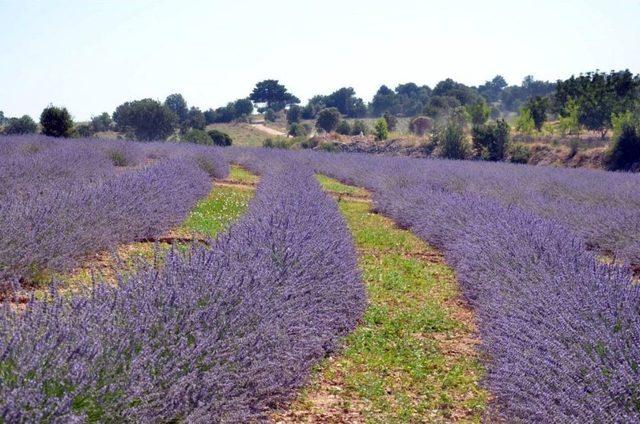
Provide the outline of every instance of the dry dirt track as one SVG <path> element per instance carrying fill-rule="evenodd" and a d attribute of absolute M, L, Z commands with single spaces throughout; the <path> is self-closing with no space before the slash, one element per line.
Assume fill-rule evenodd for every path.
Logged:
<path fill-rule="evenodd" d="M 261 123 L 257 123 L 255 124 L 251 124 L 252 127 L 258 130 L 266 133 L 270 135 L 279 136 L 286 136 L 286 134 L 285 133 L 275 129 L 269 127 Z"/>

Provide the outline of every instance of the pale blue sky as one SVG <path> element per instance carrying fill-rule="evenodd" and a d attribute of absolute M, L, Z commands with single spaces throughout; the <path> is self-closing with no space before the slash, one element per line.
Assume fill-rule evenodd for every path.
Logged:
<path fill-rule="evenodd" d="M 527 73 L 537 78 L 553 80 L 597 68 L 603 70 L 628 68 L 635 73 L 640 72 L 640 0 L 503 1 L 335 0 L 191 1 L 151 0 L 105 1 L 77 0 L 56 1 L 0 0 L 0 38 L 2 45 L 0 68 L 0 109 L 8 116 L 29 114 L 36 118 L 47 104 L 65 105 L 78 121 L 108 110 L 127 100 L 149 97 L 162 100 L 170 93 L 181 92 L 190 104 L 206 109 L 249 94 L 255 82 L 267 78 L 278 79 L 303 100 L 315 94 L 326 94 L 342 86 L 352 86 L 367 102 L 383 82 L 391 87 L 410 81 L 431 86 L 447 76 L 474 86 L 500 73 L 511 83 L 519 83 Z"/>

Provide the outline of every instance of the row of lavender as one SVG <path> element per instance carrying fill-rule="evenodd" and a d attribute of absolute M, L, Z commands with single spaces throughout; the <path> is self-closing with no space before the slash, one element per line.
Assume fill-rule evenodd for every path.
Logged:
<path fill-rule="evenodd" d="M 65 141 L 33 136 L 29 137 L 8 137 L 0 139 L 0 231 L 0 284 L 15 279 L 38 279 L 52 271 L 66 271 L 88 254 L 113 248 L 120 243 L 159 236 L 182 221 L 194 203 L 211 189 L 211 176 L 222 177 L 228 173 L 228 166 L 215 150 L 194 146 L 114 141 L 76 140 Z"/>
<path fill-rule="evenodd" d="M 487 383 L 496 400 L 492 413 L 513 422 L 640 422 L 640 286 L 633 283 L 629 269 L 616 265 L 604 265 L 592 248 L 611 250 L 629 261 L 638 259 L 640 234 L 640 177 L 629 174 L 545 169 L 509 165 L 385 158 L 357 155 L 318 155 L 301 153 L 316 170 L 352 184 L 365 186 L 373 190 L 376 207 L 429 242 L 443 248 L 449 262 L 454 266 L 465 294 L 476 310 L 487 360 Z"/>
<path fill-rule="evenodd" d="M 352 329 L 364 310 L 365 296 L 357 269 L 355 253 L 346 226 L 334 202 L 321 192 L 309 169 L 294 166 L 284 170 L 273 164 L 263 178 L 246 215 L 211 243 L 211 247 L 193 246 L 188 256 L 171 252 L 160 269 L 152 265 L 121 281 L 119 287 L 99 284 L 86 295 L 67 300 L 55 294 L 46 302 L 32 302 L 24 313 L 18 314 L 7 307 L 0 314 L 0 421 L 7 422 L 247 422 L 267 419 L 267 410 L 290 398 L 293 390 L 303 384 L 313 364 L 335 346 L 338 338 Z"/>

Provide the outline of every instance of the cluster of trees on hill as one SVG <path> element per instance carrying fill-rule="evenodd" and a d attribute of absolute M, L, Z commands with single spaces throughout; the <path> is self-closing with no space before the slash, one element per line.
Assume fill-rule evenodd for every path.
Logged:
<path fill-rule="evenodd" d="M 317 130 L 349 135 L 366 134 L 370 129 L 358 118 L 377 117 L 373 132 L 378 140 L 384 140 L 397 124 L 397 117 L 410 117 L 409 130 L 420 136 L 430 133 L 446 157 L 466 156 L 472 150 L 476 156 L 491 160 L 500 160 L 505 154 L 510 128 L 501 118 L 511 112 L 520 111 L 515 126 L 520 133 L 540 132 L 550 116 L 558 120 L 558 126 L 563 134 L 577 134 L 583 128 L 600 132 L 604 137 L 610 129 L 614 134 L 614 147 L 626 151 L 624 158 L 635 155 L 637 135 L 640 131 L 640 77 L 626 70 L 606 73 L 596 71 L 553 82 L 537 80 L 530 76 L 525 77 L 521 84 L 509 86 L 500 74 L 476 88 L 450 79 L 438 82 L 433 88 L 411 82 L 398 85 L 394 90 L 383 84 L 368 104 L 350 87 L 344 87 L 326 95 L 315 95 L 302 107 L 298 98 L 277 80 L 269 79 L 257 83 L 251 94 L 218 108 L 204 111 L 189 106 L 181 94 L 170 94 L 163 103 L 150 98 L 124 102 L 111 115 L 106 112 L 91 118 L 91 122 L 75 125 L 66 107 L 49 106 L 42 111 L 39 124 L 44 134 L 58 137 L 89 136 L 97 132 L 114 131 L 139 140 L 151 140 L 172 138 L 204 144 L 230 144 L 231 138 L 205 132 L 206 124 L 249 120 L 255 109 L 264 114 L 266 120 L 276 120 L 278 116 L 286 116 L 291 136 L 305 136 L 312 129 L 301 120 L 315 120 Z M 7 118 L 0 111 L 0 125 L 4 134 L 24 134 L 38 131 L 38 124 L 28 116 Z M 472 143 L 464 143 L 464 126 L 471 126 Z M 355 118 L 356 122 L 350 123 L 342 118 Z M 622 155 L 611 153 L 611 158 Z"/>

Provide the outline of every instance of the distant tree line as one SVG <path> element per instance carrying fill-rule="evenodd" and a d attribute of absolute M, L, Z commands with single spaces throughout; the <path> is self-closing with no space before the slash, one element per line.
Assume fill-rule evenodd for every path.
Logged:
<path fill-rule="evenodd" d="M 468 86 L 449 78 L 439 82 L 433 88 L 411 82 L 401 84 L 392 89 L 383 84 L 368 103 L 358 96 L 352 87 L 344 87 L 325 95 L 315 95 L 304 105 L 277 80 L 269 79 L 257 83 L 249 95 L 217 108 L 204 111 L 189 105 L 181 94 L 170 94 L 163 103 L 150 98 L 125 102 L 111 114 L 106 112 L 91 118 L 90 122 L 75 125 L 66 107 L 49 106 L 42 111 L 39 123 L 43 134 L 58 137 L 89 136 L 98 132 L 115 131 L 138 140 L 174 139 L 204 144 L 227 145 L 232 141 L 216 132 L 206 132 L 207 124 L 248 121 L 256 109 L 272 122 L 281 117 L 287 121 L 290 135 L 297 137 L 308 135 L 313 129 L 303 120 L 314 120 L 317 131 L 336 132 L 346 135 L 364 135 L 372 131 L 377 140 L 385 140 L 397 125 L 397 117 L 410 117 L 409 130 L 419 136 L 429 133 L 444 157 L 463 157 L 471 155 L 489 160 L 501 160 L 507 152 L 510 128 L 501 117 L 517 111 L 516 131 L 526 134 L 542 131 L 546 121 L 553 116 L 563 134 L 576 135 L 582 128 L 600 132 L 603 137 L 612 129 L 615 138 L 610 156 L 612 162 L 612 168 L 623 169 L 632 166 L 624 161 L 635 154 L 635 141 L 639 128 L 640 77 L 625 70 L 605 72 L 596 71 L 553 82 L 537 80 L 532 76 L 526 76 L 519 85 L 510 85 L 499 75 L 479 86 Z M 8 118 L 0 111 L 0 125 L 4 134 L 26 134 L 38 131 L 38 124 L 27 115 Z M 371 130 L 360 119 L 365 117 L 378 118 Z M 470 126 L 471 142 L 465 140 L 465 126 Z M 356 119 L 351 123 L 344 118 Z"/>

